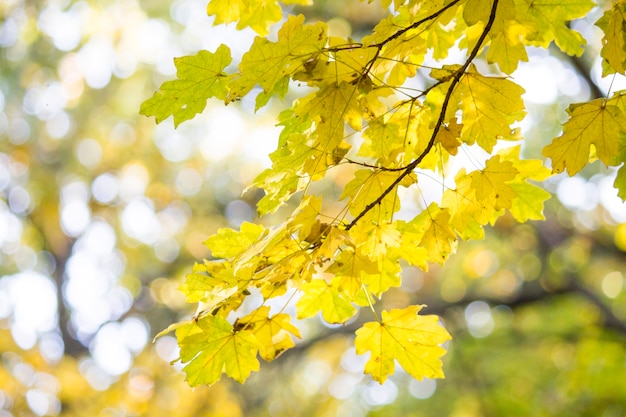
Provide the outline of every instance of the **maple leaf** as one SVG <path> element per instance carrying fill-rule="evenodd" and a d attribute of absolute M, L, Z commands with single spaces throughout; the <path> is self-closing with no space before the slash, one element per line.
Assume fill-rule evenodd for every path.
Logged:
<path fill-rule="evenodd" d="M 472 186 L 472 178 L 466 174 L 465 169 L 460 169 L 455 177 L 456 189 L 445 189 L 442 199 L 442 208 L 447 208 L 450 214 L 449 225 L 464 239 L 480 239 L 484 238 L 484 232 L 482 226 L 486 224 L 497 214 L 493 207 L 488 207 L 476 198 L 475 190 Z"/>
<path fill-rule="evenodd" d="M 504 29 L 492 37 L 487 56 L 488 63 L 497 63 L 500 69 L 507 74 L 512 74 L 517 68 L 520 61 L 528 62 L 528 55 L 525 47 L 521 41 L 520 38 L 524 32 L 524 27 L 512 21 L 508 21 Z"/>
<path fill-rule="evenodd" d="M 340 290 L 340 279 L 336 277 L 329 283 L 322 279 L 314 279 L 309 282 L 303 283 L 300 288 L 302 295 L 296 304 L 297 312 L 297 319 L 306 318 L 314 316 L 321 311 L 323 319 L 329 323 L 344 323 L 357 313 L 357 309 L 351 302 L 350 298 L 344 292 Z"/>
<path fill-rule="evenodd" d="M 262 226 L 247 222 L 243 222 L 239 232 L 229 228 L 220 228 L 216 234 L 207 239 L 204 243 L 211 251 L 213 256 L 217 258 L 231 258 L 243 252 L 253 244 L 266 229 Z"/>
<path fill-rule="evenodd" d="M 247 6 L 242 9 L 237 26 L 238 29 L 249 27 L 259 34 L 263 36 L 268 34 L 269 25 L 279 21 L 282 17 L 282 11 L 280 5 L 274 0 L 253 1 L 247 0 L 243 3 Z"/>
<path fill-rule="evenodd" d="M 458 152 L 458 148 L 461 144 L 460 138 L 463 125 L 457 123 L 457 119 L 453 118 L 447 125 L 442 126 L 437 135 L 436 139 L 446 150 L 446 151 L 452 155 L 456 155 Z"/>
<path fill-rule="evenodd" d="M 327 270 L 328 273 L 333 273 L 338 280 L 339 287 L 353 303 L 356 300 L 363 288 L 363 282 L 362 278 L 364 274 L 369 274 L 374 275 L 380 273 L 377 262 L 372 260 L 366 255 L 354 251 L 354 249 L 350 248 L 341 252 Z"/>
<path fill-rule="evenodd" d="M 417 101 L 411 101 L 398 106 L 394 111 L 386 113 L 370 121 L 368 127 L 363 134 L 364 142 L 357 155 L 377 158 L 380 166 L 393 166 L 396 162 L 403 165 L 408 163 L 422 153 L 428 145 L 428 138 L 432 135 L 430 107 L 423 106 Z M 420 165 L 425 168 L 426 163 Z"/>
<path fill-rule="evenodd" d="M 368 322 L 356 331 L 355 346 L 357 354 L 363 354 L 369 351 L 371 355 L 365 366 L 365 372 L 371 375 L 373 379 L 382 384 L 388 376 L 394 374 L 395 360 L 399 363 L 405 371 L 417 379 L 430 378 L 443 378 L 442 364 L 439 358 L 447 352 L 440 345 L 451 338 L 448 332 L 438 324 L 438 317 L 433 315 L 425 316 L 417 315 L 423 306 L 411 306 L 404 309 L 395 309 L 382 312 L 382 320 L 378 322 Z"/>
<path fill-rule="evenodd" d="M 400 264 L 397 259 L 387 257 L 377 261 L 377 270 L 374 274 L 365 272 L 361 274 L 361 281 L 368 291 L 380 298 L 390 287 L 399 287 L 401 284 L 401 275 L 402 269 Z"/>
<path fill-rule="evenodd" d="M 276 34 L 255 37 L 233 76 L 224 72 L 232 60 L 227 46 L 175 60 L 178 79 L 164 83 L 159 91 L 142 105 L 141 113 L 156 116 L 157 123 L 173 114 L 175 126 L 205 109 L 207 99 L 213 96 L 228 103 L 241 99 L 258 86 L 262 90 L 254 99 L 257 111 L 274 97 L 285 98 L 295 85 L 304 87 L 277 119 L 281 130 L 276 151 L 269 156 L 273 165 L 259 174 L 251 184 L 266 192 L 257 205 L 259 214 L 275 213 L 281 206 L 286 213 L 279 225 L 266 227 L 244 222 L 239 230 L 221 229 L 204 243 L 216 259 L 196 264 L 181 287 L 187 301 L 199 304 L 195 318 L 167 328 L 176 331 L 189 384 L 214 383 L 224 373 L 241 382 L 258 367 L 257 354 L 269 361 L 293 346 L 292 336 L 300 336 L 287 314 L 270 315 L 267 305 L 241 316 L 240 306 L 256 289 L 265 301 L 286 293 L 288 288 L 298 288 L 297 318 L 307 318 L 319 314 L 329 323 L 345 323 L 401 282 L 402 261 L 427 271 L 430 261 L 443 265 L 456 248 L 458 240 L 484 238 L 484 228 L 508 211 L 518 222 L 543 219 L 544 203 L 550 194 L 537 185 L 551 174 L 542 161 L 521 159 L 519 146 L 494 151 L 500 140 L 522 140 L 517 125 L 525 116 L 523 90 L 512 78 L 482 75 L 473 64 L 479 55 L 508 75 L 517 69 L 519 62 L 528 60 L 527 45 L 547 47 L 553 42 L 567 54 L 580 55 L 584 48 L 584 37 L 569 28 L 570 20 L 585 16 L 593 6 L 592 0 L 460 0 L 381 0 L 384 8 L 395 7 L 360 41 L 327 35 L 326 23 L 304 24 L 304 16 L 288 16 Z M 381 383 L 393 372 L 396 360 L 414 377 L 443 377 L 440 359 L 449 336 L 433 316 L 419 316 L 420 305 L 382 313 L 382 321 L 366 324 L 356 332 L 357 353 L 372 353 L 364 370 Z M 570 106 L 562 135 L 542 150 L 552 160 L 553 172 L 577 173 L 595 156 L 607 165 L 620 166 L 626 159 L 626 95 L 620 91 L 610 98 Z M 214 24 L 236 22 L 238 28 L 249 27 L 264 35 L 272 23 L 282 19 L 280 4 L 308 4 L 310 0 L 210 0 L 206 11 L 215 17 Z M 604 73 L 624 72 L 626 66 L 625 1 L 616 0 L 596 23 L 604 32 L 602 51 Z M 406 198 L 399 186 L 416 188 L 417 177 L 443 180 L 441 202 L 424 196 L 428 206 L 411 220 L 398 220 L 401 199 Z M 469 172 L 455 163 L 460 145 L 475 144 L 490 154 L 483 167 Z M 341 191 L 342 205 L 325 196 L 324 208 L 316 182 L 328 174 Z M 626 199 L 626 167 L 621 166 L 614 181 L 621 197 Z M 450 66 L 443 63 L 454 46 L 466 51 L 465 57 Z M 426 86 L 413 84 L 419 72 L 429 71 L 432 79 Z M 241 317 L 232 324 L 225 319 L 235 312 Z M 429 58 L 428 69 L 423 65 L 426 54 Z M 269 223 L 284 214 L 270 216 Z"/>
<path fill-rule="evenodd" d="M 594 146 L 597 157 L 607 165 L 611 165 L 615 156 L 619 154 L 619 139 L 624 137 L 626 133 L 626 117 L 623 111 L 618 106 L 606 103 L 605 99 L 598 99 L 585 103 L 571 105 L 567 110 L 571 118 L 564 124 L 563 134 L 543 149 L 543 155 L 552 159 L 552 171 L 557 174 L 566 170 L 571 177 L 581 170 L 589 161 L 591 146 Z"/>
<path fill-rule="evenodd" d="M 336 226 L 331 226 L 326 230 L 326 235 L 316 253 L 321 257 L 324 258 L 332 259 L 340 248 L 351 247 L 355 247 L 347 231 Z"/>
<path fill-rule="evenodd" d="M 472 188 L 474 188 L 476 193 L 476 198 L 485 204 L 492 206 L 497 210 L 510 207 L 515 194 L 508 182 L 516 178 L 518 172 L 510 161 L 500 161 L 500 156 L 496 155 L 486 161 L 486 165 L 484 169 L 479 171 L 475 171 L 470 174 L 472 182 Z"/>
<path fill-rule="evenodd" d="M 207 99 L 214 97 L 220 99 L 225 99 L 228 93 L 228 86 L 229 76 L 223 71 L 231 63 L 230 49 L 224 45 L 220 45 L 214 54 L 208 51 L 200 51 L 197 55 L 175 58 L 174 62 L 176 66 L 178 79 L 164 82 L 156 93 L 149 99 L 143 102 L 140 109 L 140 113 L 146 116 L 155 116 L 157 124 L 172 115 L 174 116 L 174 123 L 176 127 L 185 121 L 193 118 L 197 113 L 201 113 L 206 107 Z"/>
<path fill-rule="evenodd" d="M 371 259 L 376 260 L 382 259 L 386 256 L 388 249 L 400 246 L 401 234 L 397 229 L 395 224 L 385 222 L 381 223 L 365 222 L 359 223 L 350 230 L 350 235 L 353 241 L 360 242 L 357 246 L 364 253 L 368 255 Z"/>
<path fill-rule="evenodd" d="M 179 288 L 185 295 L 187 302 L 207 302 L 207 300 L 212 294 L 219 295 L 222 300 L 231 295 L 237 290 L 236 286 L 237 282 L 233 274 L 229 263 L 225 262 L 213 262 L 205 261 L 204 264 L 195 263 L 191 273 L 187 275 L 185 281 Z M 229 289 L 225 296 L 223 290 Z"/>
<path fill-rule="evenodd" d="M 450 214 L 448 209 L 443 209 L 432 203 L 419 215 L 409 222 L 417 230 L 423 230 L 421 241 L 419 246 L 425 248 L 428 252 L 429 261 L 436 262 L 442 265 L 449 255 L 454 249 L 454 244 L 456 241 L 456 236 L 450 225 Z"/>
<path fill-rule="evenodd" d="M 270 25 L 277 22 L 281 19 L 282 15 L 281 9 L 278 1 L 274 0 L 210 0 L 207 5 L 207 14 L 210 16 L 215 16 L 214 25 L 225 23 L 237 22 L 237 29 L 242 29 L 249 27 L 261 35 L 266 35 Z M 279 3 L 288 4 L 294 4 L 307 5 L 311 4 L 311 0 L 283 0 Z"/>
<path fill-rule="evenodd" d="M 325 44 L 326 40 L 326 25 L 320 22 L 312 25 L 303 25 L 304 15 L 290 16 L 278 33 L 278 42 L 273 42 L 261 37 L 256 37 L 249 51 L 245 53 L 239 66 L 239 75 L 230 84 L 230 101 L 246 95 L 257 83 L 265 93 L 277 93 L 283 96 L 286 92 L 286 84 L 281 84 L 281 80 L 286 80 L 291 75 L 299 71 L 312 54 L 318 53 Z"/>
<path fill-rule="evenodd" d="M 229 23 L 237 21 L 241 15 L 241 11 L 246 7 L 243 0 L 210 0 L 207 5 L 207 14 L 210 16 L 215 16 L 214 25 L 225 23 Z"/>
<path fill-rule="evenodd" d="M 296 345 L 290 335 L 291 334 L 300 338 L 301 335 L 299 331 L 290 321 L 290 315 L 282 313 L 269 317 L 269 306 L 262 306 L 249 314 L 237 320 L 236 325 L 243 329 L 250 330 L 255 336 L 259 345 L 259 353 L 262 358 L 267 361 L 272 361 L 279 355 L 286 350 Z"/>
<path fill-rule="evenodd" d="M 291 219 L 288 222 L 289 231 L 290 230 L 298 234 L 300 241 L 309 240 L 313 228 L 317 226 L 318 238 L 320 233 L 319 224 L 317 218 L 321 211 L 322 202 L 322 198 L 318 196 L 308 196 L 303 198 Z"/>
<path fill-rule="evenodd" d="M 189 334 L 179 328 L 177 332 L 180 348 L 180 358 L 182 363 L 186 364 L 183 369 L 186 374 L 186 380 L 192 387 L 203 384 L 210 385 L 218 381 L 223 372 L 238 382 L 244 382 L 252 371 L 259 371 L 260 365 L 257 356 L 259 344 L 253 333 L 248 330 L 235 331 L 232 325 L 224 319 L 218 316 L 207 315 L 195 323 L 196 328 Z"/>
<path fill-rule="evenodd" d="M 355 171 L 355 177 L 344 188 L 341 199 L 349 198 L 349 212 L 356 216 L 369 204 L 377 199 L 398 177 L 398 173 L 393 172 L 365 169 Z M 394 192 L 391 192 L 381 200 L 372 216 L 378 218 L 388 219 L 390 215 L 399 209 L 399 201 Z M 415 177 L 406 176 L 401 183 L 401 185 L 410 185 L 415 181 Z"/>
<path fill-rule="evenodd" d="M 410 264 L 418 267 L 425 271 L 428 270 L 428 249 L 420 245 L 426 231 L 426 225 L 417 221 L 406 222 L 404 221 L 396 221 L 396 227 L 401 236 L 400 246 L 390 248 L 388 254 L 388 258 L 395 259 L 402 258 Z"/>
<path fill-rule="evenodd" d="M 526 32 L 524 36 L 526 44 L 547 48 L 552 40 L 564 53 L 579 56 L 583 53 L 586 42 L 582 35 L 568 27 L 568 22 L 586 15 L 595 5 L 592 0 L 552 0 L 546 1 L 524 0 L 515 0 L 516 8 L 515 20 L 524 26 Z"/>
<path fill-rule="evenodd" d="M 376 56 L 376 50 L 372 48 L 362 48 L 357 45 L 353 48 L 345 49 L 345 40 L 332 37 L 328 38 L 328 49 L 332 51 L 326 54 L 321 54 L 308 63 L 303 67 L 302 72 L 295 73 L 294 78 L 300 81 L 306 81 L 311 85 L 323 87 L 332 84 L 339 84 L 342 82 L 357 83 L 359 78 L 362 77 L 364 70 L 368 65 Z M 335 47 L 340 49 L 332 52 Z"/>
<path fill-rule="evenodd" d="M 328 167 L 337 164 L 350 147 L 344 140 L 345 121 L 358 130 L 361 126 L 362 114 L 358 109 L 356 95 L 358 95 L 358 88 L 350 83 L 342 82 L 338 84 L 331 84 L 316 94 L 300 100 L 295 109 L 296 113 L 302 117 L 306 114 L 315 122 L 315 130 L 307 139 L 308 155 L 302 167 L 302 171 L 308 174 L 314 179 L 321 179 L 325 174 Z"/>
<path fill-rule="evenodd" d="M 525 89 L 505 78 L 495 77 L 486 77 L 478 73 L 472 65 L 469 71 L 461 80 L 458 91 L 454 95 L 459 99 L 462 112 L 462 140 L 469 144 L 477 143 L 486 151 L 491 152 L 498 140 L 520 140 L 519 129 L 510 129 L 512 123 L 522 120 L 525 114 L 523 102 L 521 96 Z"/>
<path fill-rule="evenodd" d="M 626 73 L 626 2 L 622 1 L 614 1 L 611 9 L 605 11 L 603 15 L 595 24 L 602 29 L 605 35 L 602 40 L 602 46 L 601 55 L 604 59 L 603 64 L 603 77 L 613 73 Z"/>
<path fill-rule="evenodd" d="M 543 212 L 544 202 L 552 196 L 547 191 L 536 185 L 529 183 L 528 180 L 542 181 L 549 177 L 551 171 L 543 165 L 542 161 L 536 160 L 524 160 L 520 159 L 521 146 L 513 146 L 515 147 L 506 148 L 498 152 L 502 160 L 511 162 L 513 166 L 518 172 L 514 180 L 506 182 L 513 189 L 514 195 L 511 205 L 508 209 L 515 219 L 519 222 L 525 222 L 529 220 L 545 220 Z"/>
<path fill-rule="evenodd" d="M 489 35 L 490 41 L 487 57 L 488 63 L 497 63 L 501 71 L 510 74 L 517 68 L 519 61 L 528 61 L 528 57 L 525 46 L 522 42 L 521 38 L 525 33 L 525 27 L 515 20 L 516 12 L 516 7 L 515 0 L 500 0 L 497 9 L 494 21 Z M 474 25 L 480 22 L 483 24 L 488 21 L 491 13 L 491 3 L 479 0 L 468 0 L 464 10 L 463 17 L 468 25 Z M 472 38 L 468 41 L 473 44 L 476 40 Z M 472 32 L 468 30 L 470 38 Z"/>

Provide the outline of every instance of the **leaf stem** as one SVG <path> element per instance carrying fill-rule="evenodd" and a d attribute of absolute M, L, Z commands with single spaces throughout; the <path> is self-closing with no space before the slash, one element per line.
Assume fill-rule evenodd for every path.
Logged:
<path fill-rule="evenodd" d="M 362 289 L 367 299 L 368 303 L 368 305 L 374 316 L 376 320 L 376 321 L 381 322 L 381 320 L 375 310 L 369 293 L 366 288 L 364 284 L 361 284 Z"/>

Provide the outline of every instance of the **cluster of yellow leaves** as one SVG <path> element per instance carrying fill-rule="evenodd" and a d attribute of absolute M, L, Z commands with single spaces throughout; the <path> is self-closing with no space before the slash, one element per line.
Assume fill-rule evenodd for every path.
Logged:
<path fill-rule="evenodd" d="M 274 41 L 259 35 L 232 74 L 226 71 L 232 59 L 227 46 L 176 60 L 178 79 L 164 83 L 158 92 L 143 104 L 141 112 L 161 121 L 173 114 L 176 125 L 203 110 L 208 98 L 215 97 L 229 104 L 257 90 L 256 109 L 265 106 L 272 97 L 284 98 L 292 81 L 309 86 L 309 93 L 295 100 L 277 119 L 282 129 L 276 150 L 270 156 L 273 165 L 261 173 L 251 184 L 266 191 L 257 208 L 260 215 L 274 212 L 300 192 L 298 206 L 286 220 L 272 228 L 244 222 L 239 230 L 221 229 L 205 242 L 214 259 L 197 263 L 181 288 L 190 303 L 200 303 L 195 319 L 174 325 L 190 385 L 215 383 L 224 373 L 241 382 L 259 368 L 258 356 L 269 361 L 295 345 L 292 336 L 301 336 L 284 309 L 294 300 L 298 320 L 319 315 L 328 323 L 345 323 L 354 318 L 364 306 L 376 312 L 375 302 L 390 288 L 400 286 L 403 262 L 427 270 L 430 263 L 444 264 L 461 239 L 481 239 L 485 228 L 507 212 L 519 222 L 543 219 L 543 205 L 550 195 L 530 181 L 542 182 L 550 173 L 540 160 L 522 160 L 519 145 L 493 153 L 497 142 L 522 140 L 516 125 L 524 116 L 523 89 L 508 77 L 527 56 L 527 46 L 548 47 L 552 42 L 567 54 L 581 55 L 585 39 L 567 25 L 570 20 L 585 16 L 595 4 L 590 0 L 543 2 L 527 0 L 383 0 L 381 5 L 395 9 L 359 42 L 328 36 L 325 22 L 305 23 L 305 16 L 287 16 Z M 414 377 L 441 377 L 442 344 L 450 337 L 434 316 L 419 316 L 420 306 L 381 312 L 381 317 L 355 331 L 357 353 L 372 353 L 364 370 L 381 383 L 393 372 L 395 361 Z M 626 157 L 623 92 L 610 98 L 572 106 L 563 134 L 543 151 L 553 161 L 553 171 L 577 172 L 588 162 L 591 153 L 608 165 L 619 165 Z M 276 1 L 212 1 L 207 6 L 216 23 L 238 21 L 238 27 L 250 26 L 264 36 L 269 23 L 279 19 Z M 605 32 L 603 55 L 606 71 L 624 72 L 624 0 L 618 0 L 597 23 Z M 347 163 L 355 169 L 342 169 L 344 210 L 330 214 L 309 185 L 324 178 L 329 171 Z M 424 195 L 422 209 L 406 221 L 396 217 L 403 201 L 399 189 L 420 189 L 420 182 L 435 179 L 445 188 L 440 201 Z M 475 144 L 491 155 L 484 161 L 475 161 L 473 171 L 451 165 L 461 149 L 467 154 Z M 455 44 L 467 50 L 467 57 L 457 64 L 422 68 L 427 55 L 440 62 Z M 486 59 L 495 73 L 480 72 L 472 63 L 482 52 Z M 252 293 L 261 294 L 262 302 L 255 310 L 241 305 Z M 422 91 L 411 88 L 410 79 L 419 75 L 427 85 Z M 624 197 L 626 177 L 623 167 L 616 182 Z M 283 310 L 271 314 L 270 301 L 283 303 Z"/>
<path fill-rule="evenodd" d="M 237 29 L 242 29 L 249 27 L 262 36 L 267 35 L 269 26 L 279 21 L 282 17 L 281 3 L 285 5 L 308 5 L 312 3 L 312 0 L 211 0 L 207 6 L 207 15 L 215 17 L 214 25 L 237 22 Z"/>
<path fill-rule="evenodd" d="M 597 158 L 608 166 L 620 166 L 614 185 L 620 197 L 626 202 L 626 90 L 614 92 L 611 97 L 597 99 L 584 103 L 574 103 L 568 108 L 569 118 L 562 128 L 564 133 L 543 149 L 543 155 L 552 159 L 552 169 L 555 174 L 566 171 L 571 177 L 582 170 L 590 160 Z M 626 2 L 622 0 L 614 0 L 596 24 L 605 33 L 602 40 L 603 76 L 619 73 L 626 76 Z"/>

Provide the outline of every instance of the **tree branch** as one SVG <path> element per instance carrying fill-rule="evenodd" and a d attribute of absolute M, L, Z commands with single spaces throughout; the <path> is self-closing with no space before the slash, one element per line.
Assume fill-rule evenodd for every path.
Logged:
<path fill-rule="evenodd" d="M 474 48 L 465 62 L 454 74 L 443 102 L 440 113 L 432 134 L 426 147 L 422 153 L 404 169 L 388 188 L 383 191 L 380 196 L 369 204 L 346 226 L 345 230 L 350 230 L 366 214 L 376 206 L 380 204 L 385 197 L 393 190 L 397 187 L 400 182 L 415 169 L 430 152 L 434 146 L 437 135 L 445 119 L 447 108 L 456 85 L 460 82 L 461 78 L 480 50 L 495 20 L 496 13 L 498 4 L 498 0 L 494 0 L 488 21 Z"/>

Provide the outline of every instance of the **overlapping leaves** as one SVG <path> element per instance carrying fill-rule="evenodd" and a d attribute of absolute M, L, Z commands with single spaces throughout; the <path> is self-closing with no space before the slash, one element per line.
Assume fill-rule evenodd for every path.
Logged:
<path fill-rule="evenodd" d="M 244 222 L 239 230 L 221 229 L 205 242 L 214 258 L 197 264 L 181 287 L 188 301 L 200 305 L 193 320 L 175 325 L 189 384 L 215 383 L 224 373 L 241 382 L 260 367 L 257 356 L 270 361 L 294 345 L 293 337 L 301 336 L 286 312 L 271 313 L 269 305 L 295 306 L 298 320 L 318 316 L 330 323 L 348 323 L 366 306 L 377 319 L 356 330 L 357 353 L 371 352 L 364 371 L 381 383 L 393 372 L 396 361 L 413 377 L 443 377 L 440 359 L 449 336 L 436 317 L 419 315 L 420 305 L 380 312 L 376 303 L 390 288 L 402 285 L 401 274 L 404 262 L 427 271 L 430 263 L 444 264 L 462 239 L 482 239 L 485 227 L 507 212 L 519 222 L 543 219 L 543 204 L 550 194 L 532 182 L 543 182 L 550 173 L 540 160 L 523 160 L 519 145 L 493 152 L 501 140 L 522 140 L 517 125 L 524 117 L 523 89 L 510 78 L 477 70 L 473 63 L 486 46 L 485 58 L 509 75 L 527 58 L 526 46 L 547 47 L 552 41 L 567 54 L 580 55 L 584 43 L 581 35 L 569 28 L 568 21 L 585 15 L 594 4 L 590 1 L 533 2 L 528 0 L 441 0 L 424 2 L 387 0 L 382 5 L 395 9 L 359 42 L 328 36 L 324 22 L 306 23 L 303 16 L 288 16 L 273 40 L 258 36 L 233 73 L 229 73 L 230 55 L 227 47 L 176 60 L 178 80 L 166 82 L 142 107 L 143 114 L 156 116 L 157 123 L 173 114 L 176 126 L 204 109 L 207 98 L 216 97 L 230 104 L 257 90 L 256 109 L 266 105 L 271 97 L 283 98 L 294 81 L 309 87 L 277 120 L 282 129 L 276 150 L 270 156 L 273 165 L 258 175 L 252 185 L 266 192 L 258 204 L 259 215 L 273 213 L 285 205 L 292 210 L 285 220 L 269 227 Z M 571 106 L 563 134 L 543 150 L 556 172 L 566 170 L 571 175 L 581 170 L 593 155 L 606 164 L 617 166 L 626 159 L 624 94 L 617 93 L 612 97 Z M 238 27 L 250 26 L 263 35 L 268 22 L 277 20 L 277 2 L 212 0 L 207 9 L 220 22 L 238 22 Z M 606 71 L 624 72 L 624 1 L 618 0 L 597 23 L 606 32 L 602 54 Z M 311 185 L 335 171 L 343 188 L 339 199 L 323 203 Z M 467 49 L 467 58 L 453 65 L 436 65 L 425 71 L 420 68 L 429 52 L 436 62 L 447 57 L 454 44 Z M 261 305 L 241 318 L 240 306 L 252 292 L 261 296 Z M 433 181 L 444 190 L 440 198 L 423 191 L 422 182 Z M 397 216 L 412 191 L 419 210 Z M 626 195 L 626 170 L 622 166 L 615 184 Z M 469 155 L 473 165 L 461 167 L 453 163 L 459 155 Z M 428 86 L 419 91 L 411 87 L 411 80 L 418 76 Z M 490 155 L 483 159 L 472 156 L 474 143 Z"/>

